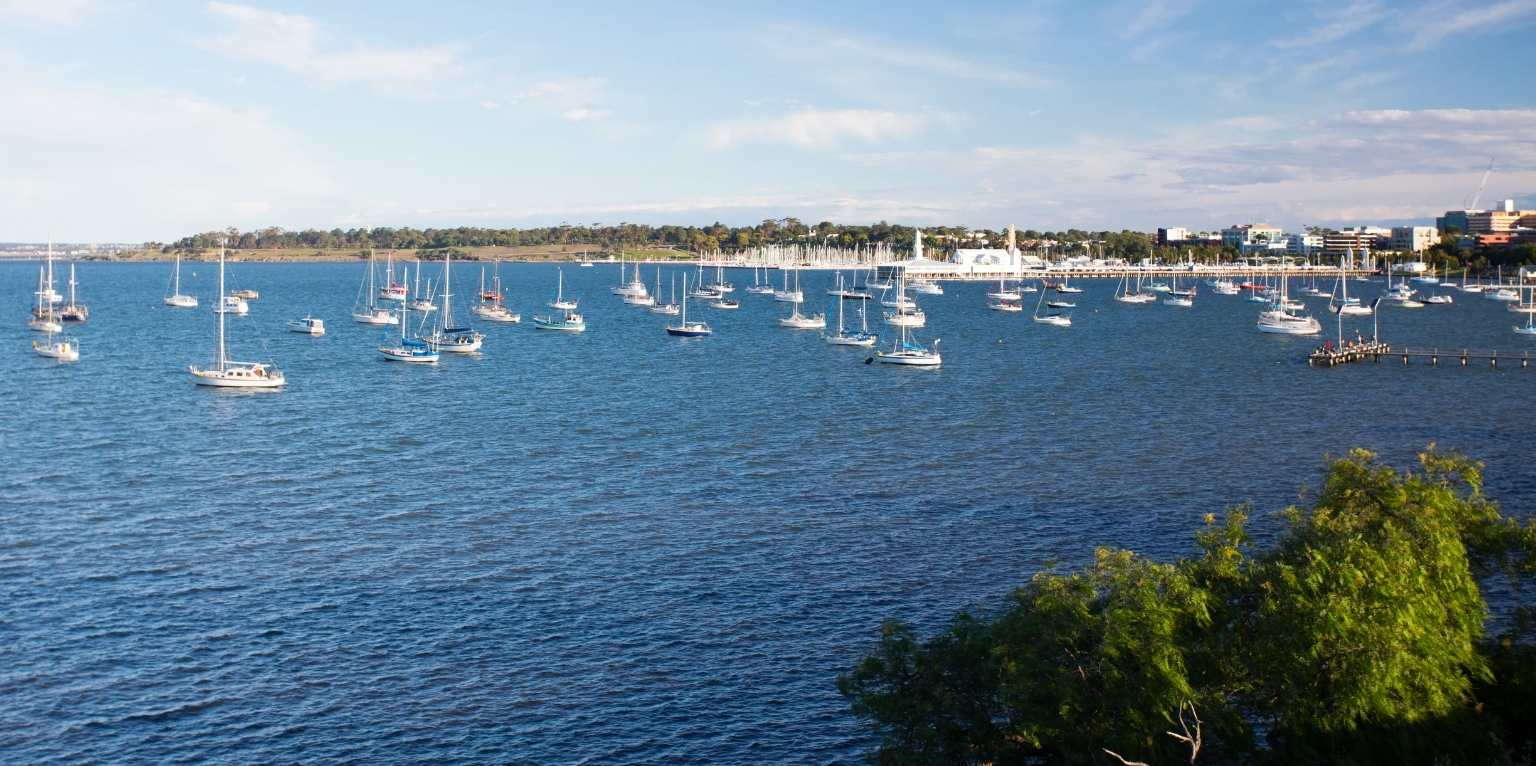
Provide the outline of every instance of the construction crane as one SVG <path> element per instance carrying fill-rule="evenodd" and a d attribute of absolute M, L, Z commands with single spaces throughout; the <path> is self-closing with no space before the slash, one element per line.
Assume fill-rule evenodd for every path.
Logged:
<path fill-rule="evenodd" d="M 1494 162 L 1494 158 L 1490 158 L 1490 163 L 1484 175 L 1470 206 L 1465 209 L 1470 210 L 1476 209 L 1478 202 L 1491 173 Z"/>

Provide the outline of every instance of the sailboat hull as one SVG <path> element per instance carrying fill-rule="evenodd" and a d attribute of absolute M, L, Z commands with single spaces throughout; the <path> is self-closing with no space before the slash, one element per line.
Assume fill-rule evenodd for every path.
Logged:
<path fill-rule="evenodd" d="M 938 353 L 918 352 L 899 352 L 888 354 L 877 352 L 876 359 L 879 363 L 909 366 L 940 366 L 941 358 Z"/>
<path fill-rule="evenodd" d="M 865 347 L 870 347 L 875 345 L 877 341 L 876 337 L 871 335 L 849 334 L 825 336 L 825 342 L 830 345 Z"/>
<path fill-rule="evenodd" d="M 43 357 L 57 359 L 61 361 L 77 361 L 79 357 L 79 346 L 77 342 L 65 342 L 46 344 L 41 344 L 33 342 L 34 349 L 37 354 Z"/>
<path fill-rule="evenodd" d="M 215 370 L 200 370 L 194 366 L 190 368 L 193 383 L 200 386 L 242 388 L 277 388 L 285 385 L 285 378 L 280 372 L 268 373 L 262 368 L 254 367 L 235 367 L 223 371 Z"/>

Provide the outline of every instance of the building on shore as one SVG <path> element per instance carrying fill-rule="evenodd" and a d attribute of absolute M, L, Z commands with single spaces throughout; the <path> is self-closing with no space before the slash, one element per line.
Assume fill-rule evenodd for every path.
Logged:
<path fill-rule="evenodd" d="M 1452 226 L 1467 235 L 1507 232 L 1519 228 L 1536 229 L 1536 210 L 1517 210 L 1513 199 L 1505 199 L 1495 210 L 1453 210 L 1436 219 L 1436 229 L 1442 233 Z"/>
<path fill-rule="evenodd" d="M 1284 232 L 1279 228 L 1270 226 L 1266 223 L 1238 224 L 1221 230 L 1221 245 L 1238 249 L 1246 245 L 1260 242 L 1271 243 L 1280 241 Z"/>
<path fill-rule="evenodd" d="M 1403 227 L 1393 227 L 1390 234 L 1389 249 L 1394 251 L 1408 253 L 1420 253 L 1439 242 L 1439 233 L 1434 227 L 1422 226 L 1405 226 Z"/>

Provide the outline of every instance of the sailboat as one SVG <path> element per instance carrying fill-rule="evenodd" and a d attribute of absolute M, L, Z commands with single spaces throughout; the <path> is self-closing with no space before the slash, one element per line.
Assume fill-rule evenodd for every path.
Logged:
<path fill-rule="evenodd" d="M 33 329 L 48 333 L 44 342 L 32 341 L 33 348 L 38 355 L 63 361 L 74 361 L 79 359 L 79 340 L 68 338 L 59 339 L 55 337 L 64 330 L 56 315 L 54 303 L 51 299 L 53 292 L 44 275 L 45 269 L 40 268 L 39 281 L 39 288 L 36 293 L 38 304 L 35 314 L 41 313 L 30 322 Z"/>
<path fill-rule="evenodd" d="M 777 290 L 773 292 L 775 300 L 779 302 L 799 303 L 803 302 L 804 298 L 803 294 L 798 288 L 798 270 L 795 270 L 797 278 L 796 283 L 796 289 L 792 290 L 789 289 L 789 275 L 790 269 L 782 269 L 784 285 L 783 290 Z"/>
<path fill-rule="evenodd" d="M 735 288 L 731 283 L 725 281 L 723 270 L 723 264 L 717 264 L 717 271 L 715 283 L 710 286 L 717 294 L 724 295 L 733 292 Z"/>
<path fill-rule="evenodd" d="M 470 327 L 452 327 L 453 317 L 451 306 L 451 255 L 445 251 L 442 298 L 443 302 L 442 311 L 438 313 L 433 334 L 423 339 L 434 351 L 446 351 L 454 353 L 473 353 L 482 346 L 484 335 L 475 331 Z"/>
<path fill-rule="evenodd" d="M 413 298 L 410 302 L 410 309 L 415 311 L 424 312 L 436 311 L 437 307 L 432 301 L 432 285 L 429 279 L 426 293 L 422 293 L 421 282 L 421 273 L 422 269 L 420 261 L 416 261 L 415 285 L 413 291 Z"/>
<path fill-rule="evenodd" d="M 753 284 L 745 288 L 745 292 L 749 294 L 764 294 L 771 295 L 775 292 L 771 284 L 762 281 L 760 272 L 764 270 L 762 266 L 754 266 L 754 280 Z"/>
<path fill-rule="evenodd" d="M 1308 315 L 1297 313 L 1296 309 L 1289 307 L 1287 290 L 1288 280 L 1282 276 L 1279 290 L 1268 310 L 1262 311 L 1255 325 L 1260 332 L 1275 334 L 1302 335 L 1312 335 L 1320 333 L 1321 327 L 1317 319 Z"/>
<path fill-rule="evenodd" d="M 263 363 L 231 361 L 227 352 L 225 311 L 218 311 L 217 357 L 213 365 L 201 369 L 195 365 L 189 366 L 190 373 L 195 384 L 204 386 L 250 388 L 274 388 L 283 386 L 286 382 L 283 372 L 275 367 Z M 226 297 L 230 297 L 225 295 L 225 245 L 221 242 L 219 278 L 219 301 L 222 306 Z"/>
<path fill-rule="evenodd" d="M 1037 308 L 1033 318 L 1035 322 L 1050 325 L 1064 327 L 1071 327 L 1071 321 L 1070 315 L 1049 311 L 1043 314 L 1041 312 L 1042 305 L 1047 291 L 1042 290 L 1040 294 L 1040 298 L 1037 302 Z"/>
<path fill-rule="evenodd" d="M 1022 299 L 1022 295 L 1019 291 L 1006 289 L 1006 277 L 1000 276 L 999 283 L 997 291 L 988 293 L 986 297 L 1000 301 L 1017 301 Z"/>
<path fill-rule="evenodd" d="M 657 304 L 652 306 L 650 310 L 654 313 L 669 315 L 677 315 L 679 312 L 679 305 L 677 304 L 676 277 L 676 273 L 673 274 L 671 287 L 671 300 L 665 304 L 660 303 L 659 299 L 661 291 L 660 270 L 658 266 L 657 277 Z M 750 286 L 747 291 L 751 292 Z"/>
<path fill-rule="evenodd" d="M 60 313 L 61 322 L 72 323 L 83 323 L 88 319 L 89 310 L 85 305 L 78 303 L 76 296 L 77 281 L 75 275 L 75 267 L 73 262 L 70 266 L 70 273 L 68 303 L 64 305 Z"/>
<path fill-rule="evenodd" d="M 481 281 L 478 302 L 471 310 L 477 316 L 487 321 L 505 323 L 519 323 L 521 318 L 519 314 L 511 312 L 503 305 L 504 296 L 502 293 L 499 278 L 499 262 L 496 262 L 493 280 L 493 287 L 489 292 L 485 288 L 485 271 L 483 266 L 481 272 Z"/>
<path fill-rule="evenodd" d="M 667 325 L 665 329 L 670 336 L 679 337 L 705 337 L 712 334 L 712 330 L 706 323 L 698 322 L 689 322 L 687 316 L 688 285 L 686 271 L 685 274 L 684 294 L 681 306 L 681 320 L 678 326 Z"/>
<path fill-rule="evenodd" d="M 787 317 L 781 317 L 778 321 L 781 326 L 797 329 L 825 329 L 826 325 L 825 314 L 802 315 L 799 310 L 799 301 L 792 304 L 792 314 Z M 796 272 L 795 293 L 800 295 L 799 274 L 798 269 Z"/>
<path fill-rule="evenodd" d="M 901 327 L 923 327 L 926 322 L 926 314 L 917 307 L 915 302 L 906 296 L 905 290 L 907 282 L 905 272 L 896 281 L 897 294 L 893 302 L 882 301 L 882 304 L 895 307 L 893 311 L 884 313 L 884 321 L 889 325 Z"/>
<path fill-rule="evenodd" d="M 1335 306 L 1330 299 L 1330 310 L 1341 315 L 1369 315 L 1373 313 L 1373 308 L 1363 305 L 1358 298 L 1352 298 L 1348 296 L 1347 289 L 1348 280 L 1344 278 L 1344 274 L 1341 270 L 1336 287 L 1340 294 L 1339 303 Z"/>
<path fill-rule="evenodd" d="M 49 299 L 52 291 L 45 278 L 45 269 L 40 266 L 38 288 L 35 294 L 37 301 L 28 324 L 33 330 L 49 333 L 62 332 L 63 328 L 54 313 L 54 303 Z"/>
<path fill-rule="evenodd" d="M 198 299 L 193 296 L 180 294 L 179 282 L 181 259 L 181 251 L 177 249 L 175 257 L 171 293 L 163 297 L 163 303 L 170 306 L 183 308 L 198 307 Z"/>
<path fill-rule="evenodd" d="M 378 298 L 387 301 L 404 301 L 408 296 L 409 291 L 406 286 L 395 281 L 395 269 L 393 260 L 394 250 L 392 247 L 387 258 L 387 262 L 385 284 L 379 288 Z"/>
<path fill-rule="evenodd" d="M 1130 288 L 1129 273 L 1123 275 L 1121 288 L 1114 297 L 1115 301 L 1126 303 L 1139 304 L 1157 300 L 1154 295 L 1140 292 L 1140 277 L 1138 273 L 1137 287 L 1133 292 Z"/>
<path fill-rule="evenodd" d="M 1527 324 L 1523 327 L 1516 325 L 1513 329 L 1515 333 L 1528 336 L 1536 336 L 1536 286 L 1529 288 L 1521 288 L 1530 290 L 1529 297 L 1526 301 L 1522 301 L 1520 305 L 1529 306 L 1533 306 L 1532 310 L 1524 312 L 1527 317 Z"/>
<path fill-rule="evenodd" d="M 374 253 L 370 249 L 366 277 L 360 285 L 358 295 L 355 300 L 352 315 L 356 323 L 371 325 L 396 325 L 401 320 L 386 308 L 380 307 L 375 304 L 376 287 Z"/>
<path fill-rule="evenodd" d="M 384 331 L 378 350 L 386 360 L 413 363 L 438 363 L 440 356 L 439 352 L 431 347 L 428 343 L 418 338 L 407 337 L 408 317 L 409 305 L 402 300 L 400 305 L 398 323 L 401 329 L 398 343 L 391 345 L 388 330 Z"/>
<path fill-rule="evenodd" d="M 833 345 L 859 346 L 863 347 L 872 346 L 877 342 L 877 338 L 868 332 L 867 323 L 866 304 L 860 301 L 860 309 L 861 329 L 855 333 L 844 326 L 844 306 L 845 296 L 839 294 L 838 299 L 839 328 L 836 334 L 823 336 L 826 343 Z M 842 278 L 839 272 L 839 291 L 841 292 Z"/>
<path fill-rule="evenodd" d="M 545 305 L 551 308 L 562 311 L 575 311 L 578 307 L 578 300 L 568 300 L 563 297 L 563 269 L 557 267 L 557 292 L 555 297 Z"/>
<path fill-rule="evenodd" d="M 936 281 L 926 278 L 920 278 L 912 280 L 911 285 L 914 292 L 921 295 L 943 295 L 943 288 Z"/>
<path fill-rule="evenodd" d="M 584 319 L 580 314 L 575 313 L 576 302 L 563 300 L 563 269 L 557 269 L 557 292 L 554 300 L 547 304 L 552 307 L 561 307 L 562 314 L 558 316 L 533 316 L 533 323 L 536 329 L 576 332 L 582 332 L 586 329 Z"/>
<path fill-rule="evenodd" d="M 942 360 L 938 350 L 939 339 L 935 339 L 933 350 L 929 349 L 912 341 L 910 327 L 901 325 L 895 334 L 890 351 L 878 350 L 875 359 L 882 364 L 892 364 L 910 366 L 939 366 Z"/>
<path fill-rule="evenodd" d="M 1084 291 L 1080 288 L 1070 287 L 1068 284 L 1069 277 L 1064 275 L 1061 283 L 1054 288 L 1058 293 L 1071 294 L 1079 294 Z"/>
<path fill-rule="evenodd" d="M 1181 291 L 1178 287 L 1178 282 L 1177 273 L 1175 272 L 1172 277 L 1172 284 L 1167 296 L 1163 300 L 1163 304 L 1180 307 L 1192 307 L 1193 303 L 1193 298 L 1196 288 L 1192 286 L 1189 290 Z"/>

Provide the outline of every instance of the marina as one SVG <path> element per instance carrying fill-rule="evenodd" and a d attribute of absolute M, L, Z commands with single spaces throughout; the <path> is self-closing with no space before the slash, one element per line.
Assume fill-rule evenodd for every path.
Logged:
<path fill-rule="evenodd" d="M 1091 558 L 1095 544 L 1132 546 L 1147 554 L 1173 558 L 1205 515 L 1246 499 L 1265 512 L 1294 503 L 1298 479 L 1321 455 L 1371 443 L 1400 465 L 1431 440 L 1487 461 L 1491 495 L 1510 505 L 1536 502 L 1529 479 L 1531 369 L 1472 358 L 1463 374 L 1394 356 L 1326 371 L 1304 364 L 1312 350 L 1340 333 L 1323 297 L 1304 301 L 1324 325 L 1322 336 L 1265 335 L 1250 326 L 1263 307 L 1203 289 L 1191 309 L 1117 303 L 1118 279 L 1077 279 L 1071 328 L 1033 324 L 1034 294 L 1021 314 L 986 309 L 997 282 L 944 282 L 945 295 L 915 298 L 929 318 L 916 343 L 942 338 L 940 367 L 864 363 L 893 344 L 852 348 L 776 325 L 791 308 L 763 294 L 742 294 L 740 310 L 716 312 L 689 298 L 689 323 L 703 310 L 715 336 L 692 340 L 664 335 L 681 317 L 657 315 L 609 294 L 619 267 L 501 264 L 506 306 L 531 315 L 550 302 L 579 301 L 586 333 L 537 332 L 527 323 L 486 326 L 479 354 L 443 354 L 436 365 L 387 361 L 377 347 L 399 343 L 401 325 L 365 326 L 348 320 L 362 264 L 230 264 L 233 279 L 261 294 L 246 316 L 226 315 L 232 359 L 274 358 L 288 378 L 282 391 L 190 388 L 185 363 L 213 357 L 217 270 L 183 261 L 181 293 L 201 298 L 201 310 L 162 304 L 173 264 L 77 263 L 92 318 L 78 328 L 82 361 L 62 365 L 33 354 L 24 320 L 38 286 L 37 263 L 0 264 L 0 297 L 15 318 L 0 329 L 0 403 L 14 411 L 68 413 L 89 396 L 91 415 L 0 422 L 6 443 L 21 444 L 44 421 L 51 436 L 13 454 L 7 499 L 16 506 L 8 539 L 46 543 L 4 547 L 14 652 L 38 673 L 99 679 L 63 699 L 16 675 L 0 679 L 22 734 L 86 760 L 102 746 L 161 762 L 199 753 L 234 761 L 287 761 L 292 739 L 258 737 L 232 756 L 220 733 L 259 718 L 273 731 L 302 726 L 311 757 L 342 759 L 359 724 L 377 720 L 367 706 L 314 709 L 272 703 L 328 684 L 328 698 L 455 695 L 487 720 L 446 725 L 439 716 L 407 711 L 402 724 L 452 732 L 456 741 L 390 747 L 423 760 L 494 744 L 543 763 L 623 749 L 637 761 L 857 761 L 860 738 L 831 682 L 888 615 L 930 626 L 954 614 L 953 592 L 1006 593 L 1050 558 Z M 1381 309 L 1381 334 L 1397 349 L 1519 349 L 1503 301 L 1461 300 L 1443 311 Z M 636 732 L 656 725 L 656 705 L 684 721 L 739 717 L 747 731 L 704 726 L 696 739 L 659 742 Z M 803 311 L 829 312 L 826 336 L 838 330 L 832 273 L 803 272 Z M 844 325 L 857 331 L 864 304 L 872 336 L 883 330 L 877 301 L 845 301 Z M 1199 467 L 1200 482 L 1168 482 L 1170 454 Z M 285 321 L 307 315 L 326 320 L 326 335 L 287 333 Z M 1344 335 L 1371 337 L 1373 316 L 1344 316 Z M 455 262 L 452 291 L 478 283 L 478 267 Z M 1353 282 L 1367 306 L 1386 287 Z M 582 729 L 581 743 L 537 733 Z M 790 756 L 770 758 L 749 743 L 761 740 Z M 616 683 L 634 705 L 607 706 Z M 223 674 L 185 670 L 187 655 Z M 442 264 L 424 263 L 423 292 Z M 422 315 L 411 309 L 406 338 L 417 333 Z"/>

